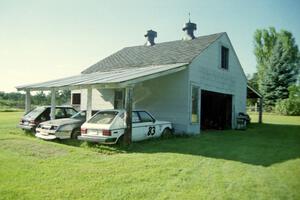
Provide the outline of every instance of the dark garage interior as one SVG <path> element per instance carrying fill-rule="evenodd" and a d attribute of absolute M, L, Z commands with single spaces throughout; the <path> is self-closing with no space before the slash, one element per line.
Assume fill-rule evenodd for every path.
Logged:
<path fill-rule="evenodd" d="M 231 127 L 232 115 L 232 95 L 225 94 L 202 90 L 201 95 L 201 128 L 202 130 L 211 129 L 223 130 L 224 129 L 230 129 Z"/>

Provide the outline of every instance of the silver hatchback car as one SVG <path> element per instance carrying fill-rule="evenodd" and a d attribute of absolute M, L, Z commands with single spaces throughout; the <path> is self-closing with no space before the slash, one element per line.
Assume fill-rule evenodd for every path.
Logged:
<path fill-rule="evenodd" d="M 42 123 L 40 123 L 36 129 L 36 133 L 35 136 L 42 139 L 46 140 L 61 139 L 67 139 L 71 138 L 76 139 L 80 134 L 80 126 L 85 122 L 86 118 L 86 111 L 82 111 L 77 113 L 69 118 L 58 119 L 54 120 L 46 121 Z"/>

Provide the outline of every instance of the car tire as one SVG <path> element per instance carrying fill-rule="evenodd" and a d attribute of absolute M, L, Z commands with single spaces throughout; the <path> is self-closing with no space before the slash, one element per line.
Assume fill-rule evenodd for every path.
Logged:
<path fill-rule="evenodd" d="M 79 135 L 80 137 L 81 132 L 80 134 L 80 129 L 74 129 L 71 134 L 71 138 L 73 139 L 77 139 L 78 137 Z"/>
<path fill-rule="evenodd" d="M 171 130 L 172 129 L 166 128 L 165 128 L 162 133 L 162 138 L 169 138 L 173 136 L 173 134 Z"/>

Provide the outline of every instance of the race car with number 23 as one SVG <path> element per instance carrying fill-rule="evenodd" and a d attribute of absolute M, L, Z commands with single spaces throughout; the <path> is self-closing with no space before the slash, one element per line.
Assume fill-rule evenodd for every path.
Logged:
<path fill-rule="evenodd" d="M 102 143 L 113 144 L 121 141 L 125 131 L 126 126 L 125 117 L 126 110 L 119 110 L 116 109 L 112 110 L 106 110 L 100 111 L 93 115 L 91 119 L 84 123 L 81 127 L 81 135 L 77 138 L 80 140 Z M 171 122 L 163 121 L 159 121 L 154 118 L 151 114 L 144 110 L 134 110 L 132 113 L 132 141 L 139 141 L 163 136 L 168 137 L 172 134 L 172 126 Z"/>

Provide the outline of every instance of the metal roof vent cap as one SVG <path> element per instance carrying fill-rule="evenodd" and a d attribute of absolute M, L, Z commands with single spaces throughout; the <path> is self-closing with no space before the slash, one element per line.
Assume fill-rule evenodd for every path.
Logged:
<path fill-rule="evenodd" d="M 155 45 L 154 39 L 157 37 L 157 32 L 152 30 L 148 30 L 147 32 L 148 33 L 144 35 L 147 39 L 147 41 L 145 45 L 147 46 L 151 46 Z"/>
<path fill-rule="evenodd" d="M 183 39 L 184 40 L 190 40 L 195 39 L 194 32 L 196 29 L 197 31 L 197 25 L 194 23 L 190 22 L 190 19 L 189 22 L 184 24 L 184 26 L 182 30 L 186 32 L 186 34 Z"/>

